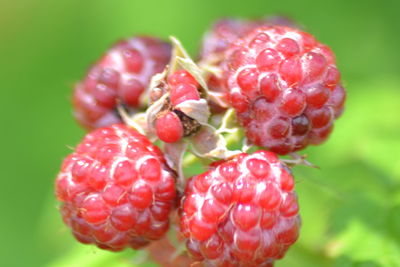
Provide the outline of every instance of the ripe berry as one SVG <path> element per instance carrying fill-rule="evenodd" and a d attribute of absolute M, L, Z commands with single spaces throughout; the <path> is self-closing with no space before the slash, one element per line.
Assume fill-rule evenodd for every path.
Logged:
<path fill-rule="evenodd" d="M 256 145 L 266 147 L 279 154 L 285 154 L 305 148 L 309 144 L 318 144 L 326 140 L 333 127 L 334 120 L 342 114 L 345 97 L 345 92 L 340 82 L 340 74 L 336 66 L 334 54 L 328 47 L 316 41 L 314 37 L 309 34 L 296 29 L 280 26 L 261 27 L 235 42 L 226 52 L 226 58 L 222 67 L 224 72 L 223 77 L 227 95 L 230 103 L 236 110 L 240 123 L 245 127 L 247 138 Z"/>
<path fill-rule="evenodd" d="M 230 160 L 213 164 L 207 172 L 193 177 L 189 180 L 182 202 L 181 231 L 187 239 L 187 248 L 192 257 L 196 260 L 204 262 L 206 266 L 272 266 L 274 261 L 283 257 L 288 248 L 297 240 L 300 224 L 297 199 L 294 190 L 294 181 L 289 169 L 278 158 L 274 153 L 266 151 L 259 151 L 250 155 L 243 153 Z"/>
<path fill-rule="evenodd" d="M 168 167 L 161 151 L 144 136 L 122 124 L 115 124 L 108 127 L 98 129 L 87 135 L 72 154 L 65 159 L 56 180 L 56 195 L 61 204 L 61 212 L 64 221 L 71 229 L 75 237 L 82 243 L 94 243 L 100 248 L 115 251 L 121 250 L 126 247 L 139 248 L 147 245 L 150 241 L 162 238 L 169 227 L 169 214 L 174 204 L 176 194 L 175 189 L 175 175 Z"/>
<path fill-rule="evenodd" d="M 295 23 L 286 17 L 278 16 L 273 16 L 260 19 L 250 20 L 230 18 L 218 20 L 204 36 L 201 47 L 199 56 L 201 61 L 211 65 L 219 66 L 224 59 L 225 50 L 237 39 L 246 35 L 256 28 L 260 26 L 283 25 L 296 27 Z M 215 75 L 210 75 L 207 81 L 207 85 L 211 91 L 222 93 L 224 92 L 223 85 L 223 81 Z M 210 106 L 213 113 L 222 113 L 225 109 L 219 106 L 217 103 L 211 102 Z M 221 97 L 223 101 L 227 100 L 223 97 Z"/>
<path fill-rule="evenodd" d="M 169 61 L 171 53 L 171 46 L 167 43 L 155 38 L 141 36 L 118 42 L 106 52 L 100 60 L 95 64 L 91 68 L 84 79 L 75 88 L 73 97 L 74 115 L 78 122 L 88 129 L 92 129 L 110 125 L 121 121 L 116 111 L 117 99 L 127 108 L 132 109 L 140 107 L 139 98 L 148 85 L 151 78 L 155 74 L 161 72 Z"/>
<path fill-rule="evenodd" d="M 185 70 L 177 70 L 169 76 L 168 81 L 169 101 L 170 103 L 166 110 L 162 110 L 155 122 L 156 133 L 159 139 L 167 143 L 173 143 L 179 141 L 184 136 L 190 135 L 198 129 L 199 125 L 191 118 L 187 116 L 180 110 L 178 105 L 189 100 L 200 100 L 200 95 L 198 90 L 199 84 L 189 72 Z"/>

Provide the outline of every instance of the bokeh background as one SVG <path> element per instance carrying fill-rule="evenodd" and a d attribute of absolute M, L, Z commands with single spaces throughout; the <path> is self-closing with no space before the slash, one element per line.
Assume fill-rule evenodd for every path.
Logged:
<path fill-rule="evenodd" d="M 348 95 L 347 108 L 328 142 L 320 147 L 311 147 L 304 152 L 320 169 L 296 167 L 295 171 L 303 221 L 301 238 L 277 266 L 332 266 L 345 267 L 350 266 L 367 267 L 400 266 L 400 38 L 399 1 L 335 1 L 203 0 L 140 1 L 136 0 L 0 0 L 0 115 L 2 124 L 0 134 L 0 266 L 100 267 L 156 266 L 139 261 L 143 255 L 132 251 L 116 254 L 100 251 L 90 246 L 83 246 L 74 241 L 67 229 L 62 225 L 53 193 L 53 182 L 62 159 L 85 133 L 76 124 L 71 116 L 70 95 L 72 86 L 84 73 L 88 66 L 116 39 L 138 33 L 152 34 L 166 38 L 170 35 L 176 35 L 194 56 L 201 36 L 213 20 L 222 16 L 254 17 L 275 14 L 285 14 L 296 20 L 321 41 L 331 46 L 336 53 Z"/>

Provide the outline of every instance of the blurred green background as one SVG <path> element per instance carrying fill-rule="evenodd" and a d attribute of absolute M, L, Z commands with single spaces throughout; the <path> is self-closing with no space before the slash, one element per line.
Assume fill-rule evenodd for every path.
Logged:
<path fill-rule="evenodd" d="M 348 95 L 347 108 L 328 142 L 322 146 L 307 149 L 309 160 L 322 168 L 296 167 L 295 171 L 303 221 L 300 240 L 277 266 L 363 266 L 367 267 L 400 266 L 400 42 L 399 1 L 287 1 L 249 0 L 245 1 L 185 0 L 161 1 L 109 0 L 44 0 L 40 1 L 0 0 L 0 110 L 2 126 L 1 134 L 0 173 L 0 266 L 58 266 L 72 267 L 129 266 L 130 261 L 142 267 L 133 251 L 115 254 L 100 251 L 90 246 L 78 245 L 61 222 L 53 192 L 53 182 L 62 159 L 70 150 L 66 147 L 75 145 L 84 133 L 76 124 L 71 115 L 70 99 L 71 87 L 83 74 L 88 66 L 116 39 L 138 33 L 152 34 L 166 38 L 170 35 L 176 35 L 194 56 L 202 34 L 214 19 L 227 15 L 249 17 L 276 14 L 286 14 L 298 21 L 321 41 L 331 46 L 336 53 Z"/>

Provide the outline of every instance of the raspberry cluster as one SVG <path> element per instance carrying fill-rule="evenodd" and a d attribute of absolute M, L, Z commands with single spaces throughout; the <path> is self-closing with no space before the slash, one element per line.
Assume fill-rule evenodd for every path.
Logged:
<path fill-rule="evenodd" d="M 197 63 L 192 60 L 178 40 L 171 37 L 172 45 L 153 37 L 138 36 L 119 42 L 104 54 L 76 87 L 73 94 L 74 115 L 79 123 L 90 131 L 64 161 L 56 180 L 56 194 L 63 220 L 78 241 L 112 251 L 119 251 L 129 247 L 135 249 L 147 248 L 152 258 L 163 266 L 214 266 L 218 267 L 273 266 L 297 240 L 300 230 L 300 218 L 294 179 L 291 170 L 294 165 L 308 162 L 293 152 L 324 142 L 332 130 L 334 121 L 343 111 L 345 96 L 333 52 L 286 18 L 274 17 L 255 20 L 227 19 L 217 21 L 204 37 Z M 187 179 L 185 170 L 194 170 L 195 163 L 209 166 L 207 170 Z M 238 150 L 229 150 L 232 141 L 242 140 L 243 146 Z M 280 159 L 278 155 L 290 154 L 295 160 Z"/>

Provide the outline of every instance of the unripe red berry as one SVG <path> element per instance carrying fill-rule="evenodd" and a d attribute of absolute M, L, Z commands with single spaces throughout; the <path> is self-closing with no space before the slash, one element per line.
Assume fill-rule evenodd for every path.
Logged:
<path fill-rule="evenodd" d="M 182 123 L 177 115 L 177 114 L 172 111 L 170 111 L 158 117 L 156 120 L 155 126 L 157 135 L 160 140 L 167 143 L 173 143 L 179 141 L 183 136 L 183 127 Z"/>
<path fill-rule="evenodd" d="M 170 75 L 167 80 L 168 81 L 165 92 L 169 92 L 169 97 L 167 102 L 165 105 L 167 108 L 162 109 L 157 115 L 154 125 L 158 139 L 167 143 L 173 143 L 179 141 L 184 136 L 188 136 L 196 132 L 199 128 L 200 124 L 181 110 L 182 104 L 188 104 L 188 106 L 195 104 L 186 101 L 196 101 L 200 100 L 199 85 L 195 78 L 186 70 L 177 70 Z"/>

